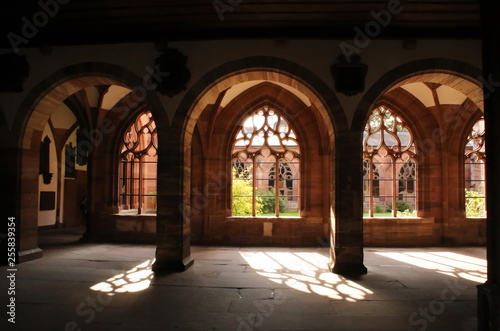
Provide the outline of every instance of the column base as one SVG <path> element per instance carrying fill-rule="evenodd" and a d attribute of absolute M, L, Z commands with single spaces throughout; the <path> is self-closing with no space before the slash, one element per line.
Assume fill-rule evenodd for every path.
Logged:
<path fill-rule="evenodd" d="M 477 286 L 478 292 L 478 331 L 487 331 L 500 330 L 500 286 L 496 284 L 492 284 L 487 282 L 488 283 L 482 284 Z"/>
<path fill-rule="evenodd" d="M 362 275 L 367 274 L 368 271 L 364 264 L 360 263 L 338 263 L 334 262 L 330 264 L 330 269 L 333 273 L 345 276 L 349 276 Z"/>
<path fill-rule="evenodd" d="M 194 259 L 190 256 L 189 256 L 181 260 L 170 260 L 162 261 L 157 259 L 153 265 L 152 270 L 156 273 L 180 272 L 188 270 L 194 263 Z"/>
<path fill-rule="evenodd" d="M 28 262 L 29 261 L 42 258 L 43 256 L 43 251 L 39 248 L 37 246 L 37 248 L 21 251 L 18 252 L 18 263 Z"/>
<path fill-rule="evenodd" d="M 331 248 L 330 269 L 333 273 L 344 275 L 351 275 L 351 276 L 367 274 L 368 270 L 364 265 L 364 259 L 363 248 L 360 246 L 345 246 L 339 247 Z"/>

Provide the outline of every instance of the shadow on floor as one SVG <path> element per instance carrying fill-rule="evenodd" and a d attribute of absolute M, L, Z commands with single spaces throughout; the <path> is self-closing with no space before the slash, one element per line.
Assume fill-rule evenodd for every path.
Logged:
<path fill-rule="evenodd" d="M 80 225 L 78 226 L 55 228 L 39 228 L 38 233 L 38 240 L 40 248 L 46 248 L 51 246 L 68 245 L 79 243 L 79 242 L 86 230 L 86 225 Z"/>

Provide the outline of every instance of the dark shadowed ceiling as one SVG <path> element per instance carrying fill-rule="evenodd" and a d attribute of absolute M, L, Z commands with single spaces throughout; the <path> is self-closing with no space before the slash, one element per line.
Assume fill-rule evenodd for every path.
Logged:
<path fill-rule="evenodd" d="M 409 37 L 422 38 L 432 37 L 445 38 L 479 37 L 480 19 L 479 0 L 400 0 L 385 0 L 317 0 L 313 1 L 255 0 L 111 0 L 107 1 L 89 0 L 59 0 L 63 5 L 55 0 L 25 1 L 19 0 L 3 0 L 1 4 L 0 21 L 2 39 L 0 46 L 9 46 L 9 31 L 23 37 L 23 27 L 28 22 L 38 24 L 36 36 L 27 38 L 31 47 L 45 44 L 54 45 L 147 41 L 189 40 L 219 38 L 354 38 L 356 26 L 364 31 L 367 23 L 375 21 L 375 13 L 388 9 L 388 3 L 392 4 L 392 14 L 382 15 L 379 33 L 374 22 L 371 26 L 377 38 Z M 50 10 L 44 10 L 39 3 L 59 3 L 59 9 L 49 5 Z"/>

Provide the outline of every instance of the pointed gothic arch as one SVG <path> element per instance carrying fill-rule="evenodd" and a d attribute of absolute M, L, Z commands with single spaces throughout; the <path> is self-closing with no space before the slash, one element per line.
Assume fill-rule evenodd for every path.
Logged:
<path fill-rule="evenodd" d="M 38 164 L 39 150 L 35 142 L 41 139 L 44 128 L 52 115 L 66 99 L 79 91 L 92 86 L 119 85 L 117 86 L 142 87 L 142 78 L 116 65 L 104 63 L 80 63 L 63 68 L 47 77 L 28 93 L 21 103 L 14 120 L 14 129 L 18 135 L 18 142 L 20 153 L 20 162 L 18 175 L 21 183 L 21 188 L 17 195 L 19 203 L 17 207 L 18 217 L 23 223 L 18 240 L 20 244 L 19 255 L 19 261 L 25 261 L 42 256 L 42 252 L 38 247 L 37 230 L 37 218 L 31 216 L 38 210 L 38 204 L 32 202 L 39 200 L 39 193 L 37 187 L 27 184 L 37 180 L 36 174 L 29 170 L 32 164 Z M 108 122 L 106 126 L 94 128 L 88 120 L 87 114 L 77 112 L 73 114 L 77 119 L 81 129 L 87 131 L 89 141 L 85 147 L 90 150 L 101 143 L 102 134 L 116 128 Z M 154 112 L 162 106 L 154 94 L 146 95 L 147 102 L 151 104 Z M 91 198 L 88 198 L 88 211 L 95 210 Z M 92 196 L 92 186 L 89 181 L 88 196 Z M 161 121 L 165 120 L 164 112 L 158 112 Z"/>

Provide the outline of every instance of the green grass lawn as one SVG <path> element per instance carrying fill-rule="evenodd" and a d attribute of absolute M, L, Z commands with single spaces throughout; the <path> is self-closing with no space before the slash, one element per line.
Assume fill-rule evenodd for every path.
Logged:
<path fill-rule="evenodd" d="M 374 213 L 374 216 L 372 217 L 382 217 L 380 218 L 388 217 L 392 217 L 392 212 L 384 212 L 382 213 Z M 364 212 L 363 215 L 363 217 L 368 217 L 369 213 L 368 212 Z"/>

